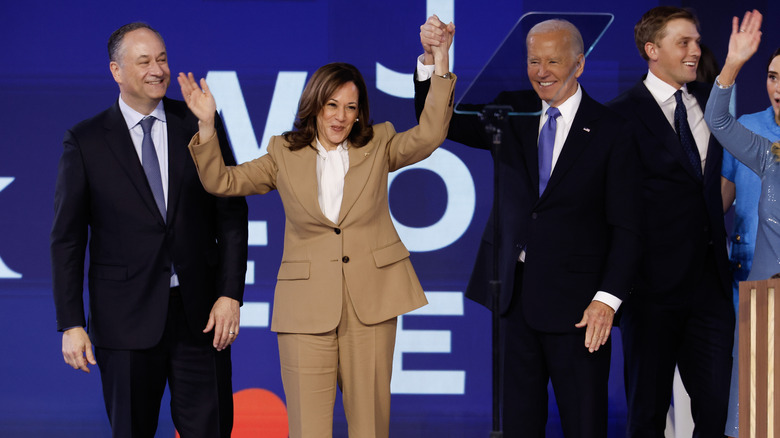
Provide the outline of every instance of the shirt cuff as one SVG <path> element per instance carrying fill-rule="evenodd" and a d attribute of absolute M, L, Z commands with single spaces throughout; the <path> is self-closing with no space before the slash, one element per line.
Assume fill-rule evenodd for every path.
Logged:
<path fill-rule="evenodd" d="M 435 65 L 423 65 L 423 59 L 424 55 L 420 55 L 417 60 L 416 77 L 419 82 L 425 81 L 429 79 L 433 76 Z"/>
<path fill-rule="evenodd" d="M 622 300 L 611 294 L 607 292 L 602 291 L 598 291 L 594 296 L 593 301 L 598 301 L 608 305 L 616 312 L 622 303 Z"/>
<path fill-rule="evenodd" d="M 733 83 L 729 85 L 724 85 L 719 82 L 719 76 L 717 76 L 715 80 L 715 84 L 721 89 L 728 89 L 734 86 L 735 83 Z"/>

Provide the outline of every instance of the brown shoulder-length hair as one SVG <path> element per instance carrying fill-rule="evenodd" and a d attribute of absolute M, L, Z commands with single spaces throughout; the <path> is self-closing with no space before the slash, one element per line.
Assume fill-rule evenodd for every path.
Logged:
<path fill-rule="evenodd" d="M 351 64 L 343 63 L 330 63 L 319 68 L 311 77 L 307 83 L 301 96 L 293 131 L 284 132 L 283 136 L 288 143 L 291 150 L 297 150 L 311 145 L 317 135 L 317 116 L 322 108 L 334 93 L 343 85 L 350 82 L 354 83 L 358 89 L 358 119 L 354 124 L 348 136 L 350 147 L 363 147 L 373 138 L 373 130 L 370 118 L 367 91 L 364 79 L 358 69 Z"/>

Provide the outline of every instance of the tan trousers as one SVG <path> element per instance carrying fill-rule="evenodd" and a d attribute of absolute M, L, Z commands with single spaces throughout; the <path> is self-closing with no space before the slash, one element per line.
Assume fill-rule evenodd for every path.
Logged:
<path fill-rule="evenodd" d="M 397 317 L 372 326 L 360 323 L 345 288 L 343 295 L 342 317 L 336 330 L 321 334 L 278 333 L 278 340 L 282 377 L 288 412 L 289 438 L 332 438 L 334 404 L 338 385 L 341 389 L 350 438 L 387 438 L 389 434 L 390 396 L 390 386 Z"/>

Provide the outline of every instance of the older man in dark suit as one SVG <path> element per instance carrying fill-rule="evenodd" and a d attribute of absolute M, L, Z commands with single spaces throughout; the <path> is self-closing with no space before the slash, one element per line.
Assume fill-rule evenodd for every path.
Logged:
<path fill-rule="evenodd" d="M 703 109 L 711 86 L 694 82 L 700 54 L 697 18 L 688 10 L 663 6 L 647 11 L 635 27 L 635 40 L 641 56 L 648 62 L 648 73 L 640 82 L 608 104 L 633 122 L 639 142 L 640 160 L 642 164 L 645 243 L 635 290 L 625 304 L 620 324 L 624 348 L 629 437 L 662 437 L 671 399 L 675 364 L 690 396 L 696 437 L 723 436 L 726 416 L 735 318 L 732 302 L 720 187 L 722 148 L 710 134 L 703 117 Z"/>
<path fill-rule="evenodd" d="M 498 215 L 499 241 L 493 242 L 492 217 L 488 222 L 466 295 L 490 308 L 494 304 L 490 294 L 492 247 L 498 245 L 498 273 L 502 283 L 498 305 L 504 330 L 503 428 L 505 437 L 544 437 L 547 414 L 547 384 L 552 380 L 565 437 L 604 437 L 607 433 L 607 388 L 611 347 L 609 339 L 614 313 L 628 293 L 639 254 L 638 164 L 634 140 L 623 119 L 588 96 L 577 82 L 585 63 L 582 38 L 575 26 L 564 20 L 548 20 L 535 25 L 527 34 L 527 70 L 534 92 L 503 92 L 493 103 L 513 106 L 515 111 L 542 111 L 541 117 L 513 117 L 502 127 L 506 142 L 497 157 L 502 185 L 498 188 L 501 210 L 490 215 Z M 469 146 L 490 149 L 490 139 L 475 116 L 454 115 L 447 138 Z M 438 44 L 441 23 L 434 19 L 420 30 L 425 53 L 417 66 L 416 99 L 418 113 L 429 83 L 426 77 L 428 45 Z"/>
<path fill-rule="evenodd" d="M 108 42 L 111 72 L 120 89 L 120 97 L 108 110 L 80 123 L 66 133 L 55 192 L 55 215 L 51 236 L 51 253 L 57 328 L 63 332 L 63 357 L 73 368 L 89 372 L 88 364 L 100 366 L 105 402 L 114 437 L 153 437 L 157 426 L 161 398 L 167 381 L 171 394 L 171 409 L 174 422 L 182 437 L 229 437 L 233 419 L 230 348 L 238 332 L 247 256 L 247 207 L 244 198 L 219 199 L 204 192 L 187 149 L 187 142 L 198 129 L 197 120 L 182 102 L 164 98 L 170 79 L 166 49 L 160 34 L 144 23 L 132 23 L 115 30 Z M 89 247 L 89 325 L 85 319 L 82 288 L 86 249 Z M 234 164 L 224 131 L 220 129 L 223 158 Z"/>

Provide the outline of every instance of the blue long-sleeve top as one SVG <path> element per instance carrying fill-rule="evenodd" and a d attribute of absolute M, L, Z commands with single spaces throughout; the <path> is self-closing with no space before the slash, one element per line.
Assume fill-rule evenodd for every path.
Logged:
<path fill-rule="evenodd" d="M 714 136 L 731 154 L 757 174 L 761 180 L 761 192 L 758 209 L 758 226 L 756 238 L 756 247 L 751 271 L 747 280 L 759 280 L 768 278 L 780 271 L 780 163 L 771 151 L 772 141 L 751 131 L 739 123 L 727 110 L 733 87 L 722 89 L 716 84 L 711 92 L 705 112 L 705 120 Z"/>

